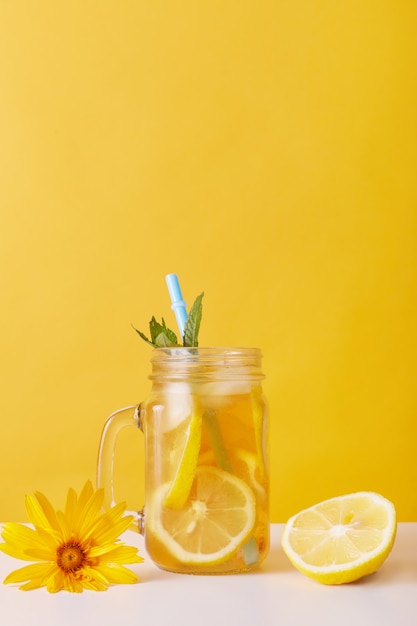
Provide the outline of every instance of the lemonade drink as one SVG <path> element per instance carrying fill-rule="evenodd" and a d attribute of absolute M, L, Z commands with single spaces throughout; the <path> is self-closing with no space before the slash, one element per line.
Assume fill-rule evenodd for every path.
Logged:
<path fill-rule="evenodd" d="M 144 518 L 144 531 L 147 551 L 154 562 L 161 568 L 180 573 L 213 574 L 247 571 L 262 562 L 268 552 L 269 542 L 267 432 L 267 408 L 261 385 L 260 352 L 254 349 L 202 348 L 194 349 L 154 349 L 152 357 L 152 389 L 148 399 L 140 405 L 140 425 L 145 434 L 147 451 L 145 472 L 146 488 Z"/>
<path fill-rule="evenodd" d="M 268 427 L 266 402 L 262 390 L 261 352 L 253 348 L 218 348 L 200 347 L 198 337 L 202 313 L 203 292 L 196 298 L 187 316 L 178 284 L 175 280 L 170 292 L 182 338 L 153 316 L 149 324 L 150 337 L 135 328 L 141 339 L 152 346 L 152 388 L 148 399 L 136 406 L 130 406 L 112 413 L 106 421 L 101 438 L 97 470 L 98 485 L 104 487 L 104 506 L 108 507 L 115 502 L 114 477 L 115 446 L 120 430 L 128 426 L 139 427 L 145 436 L 145 506 L 135 514 L 138 531 L 144 534 L 148 555 L 161 568 L 178 573 L 209 574 L 237 573 L 252 569 L 262 562 L 269 550 L 269 478 L 267 452 Z"/>

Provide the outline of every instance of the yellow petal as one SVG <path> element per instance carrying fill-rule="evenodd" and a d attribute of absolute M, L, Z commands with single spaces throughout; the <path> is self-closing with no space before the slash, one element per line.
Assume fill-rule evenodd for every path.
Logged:
<path fill-rule="evenodd" d="M 38 502 L 42 509 L 45 516 L 49 523 L 50 527 L 56 531 L 60 531 L 59 526 L 54 508 L 44 494 L 40 492 L 35 492 L 35 496 Z"/>
<path fill-rule="evenodd" d="M 30 549 L 25 550 L 25 555 L 29 556 L 28 560 L 35 561 L 46 561 L 50 562 L 54 560 L 56 556 L 56 550 L 52 550 L 47 548 L 36 548 Z"/>
<path fill-rule="evenodd" d="M 62 511 L 57 511 L 56 513 L 58 522 L 60 527 L 60 533 L 61 531 L 63 541 L 66 542 L 73 536 L 73 530 L 68 523 L 68 521 L 66 517 Z"/>
<path fill-rule="evenodd" d="M 94 559 L 95 558 L 101 557 L 101 556 L 110 552 L 115 548 L 117 544 L 113 543 L 94 545 L 92 547 L 88 547 L 87 551 L 88 553 L 88 558 Z"/>
<path fill-rule="evenodd" d="M 33 496 L 26 496 L 25 503 L 27 514 L 30 520 L 35 527 L 40 527 L 46 529 L 51 528 L 49 521 L 42 507 L 37 499 Z"/>
<path fill-rule="evenodd" d="M 13 571 L 4 579 L 4 584 L 24 582 L 31 580 L 36 581 L 40 584 L 45 577 L 50 572 L 51 566 L 49 563 L 36 563 L 21 568 Z"/>
<path fill-rule="evenodd" d="M 78 503 L 78 507 L 82 510 L 90 499 L 94 493 L 94 489 L 91 481 L 87 481 L 82 490 L 79 497 Z"/>
<path fill-rule="evenodd" d="M 99 490 L 94 493 L 85 506 L 77 522 L 76 528 L 74 529 L 76 533 L 84 538 L 88 533 L 91 526 L 93 526 L 101 515 L 101 510 L 103 502 L 104 496 L 103 490 Z"/>
<path fill-rule="evenodd" d="M 100 565 L 93 569 L 96 572 L 100 572 L 108 580 L 110 584 L 131 584 L 136 583 L 138 579 L 136 575 L 130 570 L 120 565 L 106 566 L 108 565 Z"/>
<path fill-rule="evenodd" d="M 56 550 L 59 545 L 62 544 L 63 539 L 62 538 L 62 534 L 54 531 L 50 531 L 48 532 L 43 529 L 40 528 L 36 529 L 36 533 L 39 537 L 40 541 L 41 541 L 45 548 L 47 547 L 52 550 Z"/>
<path fill-rule="evenodd" d="M 63 571 L 58 568 L 54 576 L 50 577 L 47 582 L 46 585 L 48 592 L 52 593 L 56 593 L 64 588 L 65 579 L 65 575 Z"/>
<path fill-rule="evenodd" d="M 104 578 L 105 582 L 103 582 L 97 578 L 91 578 L 89 574 L 88 576 L 83 576 L 78 579 L 84 589 L 95 591 L 106 591 L 109 586 L 108 581 Z"/>
<path fill-rule="evenodd" d="M 8 522 L 3 525 L 2 530 L 2 537 L 6 542 L 15 543 L 19 545 L 23 543 L 24 544 L 29 546 L 33 546 L 36 541 L 36 532 L 31 528 L 27 526 L 13 522 Z"/>
<path fill-rule="evenodd" d="M 76 523 L 78 510 L 77 505 L 77 495 L 74 489 L 70 488 L 68 491 L 67 496 L 64 512 L 64 514 L 70 527 L 74 527 Z"/>
<path fill-rule="evenodd" d="M 93 558 L 98 556 L 101 564 L 115 563 L 124 564 L 139 563 L 143 562 L 143 558 L 137 554 L 137 549 L 133 547 L 121 545 L 119 546 L 115 546 L 110 550 L 103 552 L 100 548 L 100 546 L 93 548 L 89 551 L 89 556 Z"/>
<path fill-rule="evenodd" d="M 24 525 L 12 522 L 10 522 L 3 525 L 2 537 L 7 542 L 4 544 L 0 544 L 0 549 L 4 552 L 16 558 L 27 560 L 34 560 L 27 557 L 26 552 L 27 549 L 43 549 L 45 546 L 42 540 L 38 535 L 36 531 Z"/>
<path fill-rule="evenodd" d="M 30 581 L 22 585 L 20 585 L 19 589 L 24 591 L 28 591 L 41 588 L 43 586 L 40 581 L 40 579 L 35 579 L 37 580 Z"/>
<path fill-rule="evenodd" d="M 122 503 L 121 508 L 117 505 L 105 513 L 97 522 L 96 526 L 91 528 L 90 536 L 94 537 L 94 540 L 96 544 L 110 543 L 114 541 L 126 530 L 131 526 L 134 521 L 133 516 L 129 515 L 120 518 L 120 515 L 125 511 L 125 505 Z"/>
<path fill-rule="evenodd" d="M 96 567 L 90 567 L 86 566 L 88 567 L 83 568 L 83 573 L 82 578 L 98 582 L 103 585 L 108 586 L 109 582 L 105 575 Z"/>
<path fill-rule="evenodd" d="M 22 560 L 32 561 L 33 563 L 33 558 L 25 554 L 26 553 L 17 547 L 12 546 L 8 544 L 0 544 L 0 550 L 4 553 L 12 557 Z"/>
<path fill-rule="evenodd" d="M 64 586 L 64 590 L 65 589 L 74 593 L 82 593 L 83 591 L 83 586 L 80 580 L 77 579 L 71 576 L 67 576 L 65 580 Z"/>

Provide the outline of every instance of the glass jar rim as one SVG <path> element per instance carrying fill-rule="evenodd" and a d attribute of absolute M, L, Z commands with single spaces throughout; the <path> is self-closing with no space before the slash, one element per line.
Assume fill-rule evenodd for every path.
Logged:
<path fill-rule="evenodd" d="M 151 357 L 151 362 L 177 361 L 201 361 L 207 359 L 223 357 L 225 359 L 236 360 L 251 357 L 260 361 L 262 358 L 262 353 L 259 347 L 239 347 L 219 346 L 187 347 L 179 346 L 177 347 L 158 347 L 153 349 Z"/>
<path fill-rule="evenodd" d="M 171 379 L 183 380 L 187 377 L 209 379 L 261 379 L 265 377 L 261 371 L 261 364 L 262 354 L 259 348 L 217 346 L 205 346 L 203 347 L 158 347 L 153 350 L 151 360 L 153 370 L 149 378 L 154 379 L 167 376 Z"/>

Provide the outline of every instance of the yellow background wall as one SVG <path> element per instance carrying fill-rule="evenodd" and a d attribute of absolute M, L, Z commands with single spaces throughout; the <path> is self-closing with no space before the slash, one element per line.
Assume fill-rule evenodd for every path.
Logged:
<path fill-rule="evenodd" d="M 416 331 L 417 243 L 417 4 L 412 0 L 305 0 L 121 1 L 0 0 L 0 311 L 1 355 L 0 520 L 25 520 L 23 495 L 41 489 L 59 506 L 69 485 L 79 489 L 87 478 L 94 479 L 98 442 L 106 415 L 118 407 L 141 400 L 148 392 L 149 350 L 133 333 L 131 323 L 144 329 L 153 313 L 175 326 L 164 279 L 166 272 L 178 272 L 186 301 L 205 291 L 201 344 L 257 345 L 263 350 L 271 420 L 272 521 L 284 521 L 292 513 L 323 498 L 361 489 L 377 490 L 395 502 L 400 520 L 417 520 Z M 141 496 L 137 483 L 139 439 L 120 442 L 120 495 L 136 503 Z"/>

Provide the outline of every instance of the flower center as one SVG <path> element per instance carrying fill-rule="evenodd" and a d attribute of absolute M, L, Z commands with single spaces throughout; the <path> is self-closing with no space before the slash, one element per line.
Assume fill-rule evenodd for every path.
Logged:
<path fill-rule="evenodd" d="M 70 541 L 60 546 L 57 550 L 57 565 L 66 572 L 75 572 L 84 566 L 87 560 L 85 553 L 78 543 L 74 541 Z"/>

